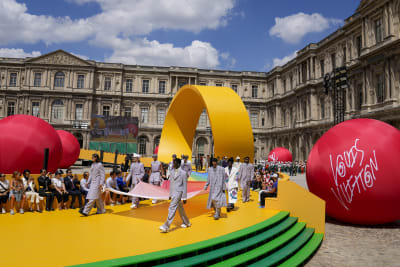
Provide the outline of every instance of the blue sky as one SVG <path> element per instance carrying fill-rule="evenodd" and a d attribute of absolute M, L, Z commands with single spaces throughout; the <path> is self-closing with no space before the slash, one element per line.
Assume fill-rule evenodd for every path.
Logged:
<path fill-rule="evenodd" d="M 99 61 L 118 62 L 128 64 L 174 66 L 190 66 L 204 68 L 259 71 L 267 71 L 277 65 L 283 64 L 294 56 L 295 52 L 311 42 L 318 42 L 343 24 L 343 20 L 354 13 L 360 0 L 338 0 L 334 1 L 316 0 L 138 0 L 0 0 L 0 57 L 15 57 L 38 56 L 61 48 L 82 57 Z"/>

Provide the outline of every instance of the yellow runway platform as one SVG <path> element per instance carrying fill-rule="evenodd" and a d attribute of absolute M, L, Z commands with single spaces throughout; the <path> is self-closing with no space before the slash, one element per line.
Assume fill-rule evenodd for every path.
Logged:
<path fill-rule="evenodd" d="M 278 210 L 259 209 L 257 203 L 258 193 L 252 193 L 252 200 L 248 203 L 242 203 L 240 199 L 237 204 L 237 210 L 228 213 L 223 209 L 222 219 L 215 221 L 212 216 L 213 211 L 205 209 L 208 195 L 201 195 L 189 200 L 184 207 L 193 226 L 186 229 L 180 228 L 181 221 L 178 213 L 169 233 L 165 234 L 160 233 L 158 227 L 163 224 L 167 216 L 169 201 L 164 201 L 154 205 L 148 200 L 142 201 L 139 209 L 131 210 L 129 204 L 118 206 L 106 206 L 107 213 L 102 215 L 95 215 L 93 209 L 90 217 L 82 217 L 77 210 L 67 210 L 50 212 L 17 214 L 13 215 L 8 214 L 0 215 L 1 243 L 1 266 L 62 266 L 88 263 L 142 254 L 176 247 L 212 238 L 242 229 L 263 221 L 277 214 Z"/>

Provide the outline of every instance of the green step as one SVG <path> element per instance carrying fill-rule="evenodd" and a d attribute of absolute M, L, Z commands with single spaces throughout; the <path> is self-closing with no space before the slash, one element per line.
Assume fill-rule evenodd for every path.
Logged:
<path fill-rule="evenodd" d="M 294 255 L 289 259 L 281 264 L 280 267 L 287 267 L 298 266 L 304 263 L 307 259 L 311 257 L 319 247 L 323 239 L 324 234 L 320 233 L 314 233 L 314 234 L 310 240 Z"/>
<path fill-rule="evenodd" d="M 253 264 L 249 265 L 249 267 L 262 267 L 275 265 L 281 262 L 286 258 L 290 257 L 292 255 L 302 247 L 312 236 L 314 232 L 314 228 L 306 228 L 303 232 L 294 239 L 286 245 L 280 249 L 276 251 L 270 255 L 260 260 Z"/>
<path fill-rule="evenodd" d="M 214 250 L 191 257 L 176 261 L 164 264 L 157 266 L 192 266 L 202 264 L 208 264 L 212 261 L 218 260 L 223 260 L 224 257 L 234 256 L 263 244 L 266 242 L 288 230 L 291 227 L 297 222 L 297 218 L 293 217 L 289 217 L 277 225 L 257 235 L 239 242 L 235 243 L 231 245 Z"/>
<path fill-rule="evenodd" d="M 191 244 L 160 251 L 140 255 L 108 260 L 85 264 L 85 266 L 109 266 L 140 265 L 147 266 L 161 264 L 173 260 L 178 260 L 188 256 L 192 256 L 198 253 L 198 251 L 208 251 L 232 244 L 234 243 L 253 236 L 279 223 L 290 215 L 288 211 L 281 211 L 269 219 L 262 222 L 240 230 L 221 236 L 214 238 Z"/>
<path fill-rule="evenodd" d="M 220 266 L 220 267 L 241 265 L 268 254 L 273 251 L 277 249 L 291 240 L 304 230 L 306 223 L 302 222 L 297 222 L 294 227 L 289 230 L 283 234 L 279 236 L 273 240 L 252 250 L 237 256 L 221 262 L 211 266 Z"/>

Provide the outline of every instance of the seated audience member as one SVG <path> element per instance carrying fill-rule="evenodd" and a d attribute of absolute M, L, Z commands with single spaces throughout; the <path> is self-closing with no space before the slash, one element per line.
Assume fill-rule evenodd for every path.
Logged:
<path fill-rule="evenodd" d="M 53 188 L 53 193 L 57 199 L 58 203 L 58 206 L 59 210 L 66 209 L 67 209 L 67 204 L 69 197 L 68 193 L 63 182 L 62 181 L 61 175 L 63 174 L 62 170 L 57 170 L 55 174 L 55 178 L 52 178 L 52 182 L 54 189 Z"/>
<path fill-rule="evenodd" d="M 119 171 L 117 171 L 116 174 L 117 177 L 116 180 L 118 188 L 118 190 L 126 193 L 130 191 L 130 190 L 126 182 L 126 178 L 121 175 L 123 174 Z M 122 205 L 123 204 L 125 203 L 125 197 L 121 195 L 120 197 Z"/>
<path fill-rule="evenodd" d="M 264 208 L 265 206 L 265 198 L 270 197 L 270 198 L 274 198 L 277 197 L 278 178 L 278 176 L 277 174 L 273 174 L 272 176 L 273 184 L 271 188 L 269 189 L 267 189 L 268 187 L 267 183 L 263 183 L 263 191 L 262 189 L 259 193 L 260 204 L 260 208 Z"/>
<path fill-rule="evenodd" d="M 50 173 L 46 173 L 46 169 L 41 169 L 41 174 L 38 178 L 39 190 L 39 195 L 42 197 L 46 197 L 46 211 L 49 211 L 54 210 L 53 206 L 53 202 L 54 196 L 52 192 L 52 185 L 51 180 L 49 177 Z"/>
<path fill-rule="evenodd" d="M 0 203 L 1 213 L 4 214 L 6 213 L 6 209 L 5 206 L 9 197 L 10 186 L 9 181 L 5 178 L 5 174 L 1 173 L 0 174 Z"/>
<path fill-rule="evenodd" d="M 71 194 L 71 201 L 70 208 L 73 209 L 75 208 L 74 205 L 76 198 L 78 198 L 79 206 L 79 208 L 82 208 L 82 202 L 81 193 L 79 189 L 79 185 L 78 187 L 76 183 L 77 178 L 75 179 L 72 175 L 72 171 L 71 169 L 67 169 L 67 175 L 64 179 L 64 182 L 65 188 L 67 191 L 70 196 Z"/>
<path fill-rule="evenodd" d="M 11 188 L 9 198 L 10 196 L 10 214 L 14 216 L 14 210 L 15 202 L 17 202 L 17 210 L 19 209 L 20 213 L 23 214 L 24 212 L 23 206 L 24 206 L 25 201 L 24 186 L 23 181 L 21 178 L 21 173 L 18 171 L 14 171 L 12 177 L 11 185 L 10 188 Z"/>
<path fill-rule="evenodd" d="M 142 180 L 143 182 L 148 183 L 149 181 L 149 176 L 150 178 L 149 171 L 150 173 L 150 168 L 145 168 L 145 172 L 143 177 Z"/>
<path fill-rule="evenodd" d="M 110 189 L 119 190 L 118 187 L 117 183 L 116 178 L 117 177 L 116 172 L 112 171 L 110 172 L 110 176 L 111 177 L 107 178 L 106 183 L 105 185 L 106 189 Z M 111 205 L 112 206 L 114 206 L 116 197 L 116 194 L 108 190 L 105 190 L 104 206 L 105 205 L 106 205 L 107 200 L 110 199 Z"/>
<path fill-rule="evenodd" d="M 24 178 L 23 182 L 24 182 L 25 195 L 28 202 L 30 199 L 29 206 L 29 211 L 32 212 L 34 211 L 32 207 L 33 203 L 36 203 L 36 210 L 41 213 L 40 206 L 39 207 L 40 200 L 44 199 L 38 195 L 40 194 L 38 192 L 37 194 L 36 184 L 35 186 L 34 180 L 30 175 L 30 171 L 28 170 L 24 170 Z"/>
<path fill-rule="evenodd" d="M 87 201 L 86 197 L 88 193 L 89 189 L 87 183 L 88 185 L 88 180 L 89 174 L 86 170 L 83 174 L 83 178 L 80 181 L 80 190 L 81 194 L 84 199 L 84 205 L 82 206 L 86 205 Z M 79 209 L 82 210 L 82 209 L 83 208 Z"/>
<path fill-rule="evenodd" d="M 256 175 L 256 179 L 252 180 L 251 185 L 251 187 L 253 191 L 257 191 L 263 189 L 261 188 L 262 182 L 262 177 L 258 172 Z"/>

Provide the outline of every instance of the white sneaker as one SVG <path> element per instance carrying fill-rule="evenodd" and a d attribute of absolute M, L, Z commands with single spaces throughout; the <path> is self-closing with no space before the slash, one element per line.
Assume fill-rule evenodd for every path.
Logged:
<path fill-rule="evenodd" d="M 20 214 L 24 214 L 24 211 L 21 207 L 20 212 Z"/>
<path fill-rule="evenodd" d="M 2 208 L 2 214 L 6 214 L 6 212 L 5 208 Z"/>
<path fill-rule="evenodd" d="M 191 223 L 187 224 L 183 223 L 181 226 L 181 228 L 187 228 L 191 226 Z"/>
<path fill-rule="evenodd" d="M 136 204 L 133 204 L 129 207 L 132 209 L 137 208 Z"/>
<path fill-rule="evenodd" d="M 117 205 L 121 205 L 121 202 L 117 201 L 116 203 Z"/>
<path fill-rule="evenodd" d="M 11 209 L 10 212 L 11 215 L 14 215 L 15 214 L 14 209 Z"/>
<path fill-rule="evenodd" d="M 165 226 L 163 225 L 159 227 L 160 231 L 164 233 L 167 233 L 169 229 Z"/>
<path fill-rule="evenodd" d="M 110 206 L 114 206 L 116 204 L 112 203 L 111 202 Z"/>
<path fill-rule="evenodd" d="M 156 204 L 157 202 L 157 200 L 152 200 L 152 204 Z"/>

